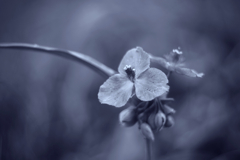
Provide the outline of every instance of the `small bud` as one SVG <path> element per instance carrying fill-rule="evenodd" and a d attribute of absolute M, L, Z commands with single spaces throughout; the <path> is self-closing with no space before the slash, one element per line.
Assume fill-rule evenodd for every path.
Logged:
<path fill-rule="evenodd" d="M 174 109 L 169 106 L 165 104 L 164 106 L 163 104 L 162 110 L 163 108 L 163 112 L 167 115 L 174 114 L 176 111 Z"/>
<path fill-rule="evenodd" d="M 151 140 L 154 141 L 154 137 L 151 127 L 146 123 L 142 123 L 141 125 L 141 129 L 142 133 L 146 138 Z"/>
<path fill-rule="evenodd" d="M 119 120 L 122 125 L 126 127 L 134 126 L 133 125 L 137 122 L 136 109 L 134 107 L 130 107 L 126 109 L 124 109 L 124 110 L 120 112 L 119 116 Z"/>
<path fill-rule="evenodd" d="M 149 115 L 144 112 L 141 113 L 137 115 L 139 116 L 137 116 L 139 121 L 144 122 L 146 122 L 148 117 L 148 116 Z"/>
<path fill-rule="evenodd" d="M 155 115 L 157 114 L 153 113 L 149 115 L 151 116 L 148 117 L 148 123 L 153 131 L 154 130 L 156 129 L 155 120 Z"/>
<path fill-rule="evenodd" d="M 167 116 L 166 122 L 164 126 L 165 127 L 171 127 L 175 124 L 174 119 L 173 117 L 169 115 L 170 116 Z"/>
<path fill-rule="evenodd" d="M 166 121 L 166 117 L 164 113 L 160 111 L 156 114 L 155 119 L 155 123 L 157 130 L 157 131 L 161 130 L 164 125 Z"/>

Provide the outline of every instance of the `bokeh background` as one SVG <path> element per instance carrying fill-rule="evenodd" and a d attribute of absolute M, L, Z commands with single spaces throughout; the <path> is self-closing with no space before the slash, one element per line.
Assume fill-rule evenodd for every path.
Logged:
<path fill-rule="evenodd" d="M 140 45 L 146 51 L 158 56 L 162 56 L 170 52 L 173 48 L 181 47 L 185 57 L 187 66 L 205 74 L 204 78 L 192 78 L 174 74 L 170 78 L 170 94 L 175 100 L 171 105 L 177 112 L 174 116 L 176 122 L 174 127 L 163 130 L 156 136 L 156 140 L 153 144 L 153 154 L 154 160 L 231 160 L 240 159 L 240 42 L 240 1 L 236 0 L 117 0 L 43 0 L 39 1 L 25 0 L 0 0 L 0 42 L 20 42 L 31 43 L 77 51 L 93 57 L 99 61 L 116 70 L 121 59 L 127 50 Z M 0 160 L 144 160 L 145 154 L 145 142 L 136 125 L 130 128 L 123 128 L 118 121 L 118 115 L 123 108 L 116 108 L 106 105 L 101 105 L 98 101 L 97 95 L 99 87 L 106 79 L 83 65 L 57 56 L 31 51 L 0 49 Z"/>

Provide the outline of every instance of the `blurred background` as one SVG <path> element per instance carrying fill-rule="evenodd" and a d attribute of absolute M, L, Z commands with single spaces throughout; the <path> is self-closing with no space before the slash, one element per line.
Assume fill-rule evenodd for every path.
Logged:
<path fill-rule="evenodd" d="M 116 70 L 122 57 L 128 50 L 140 45 L 144 50 L 157 56 L 161 56 L 180 46 L 188 67 L 205 73 L 204 78 L 192 78 L 174 74 L 170 78 L 170 95 L 176 100 L 170 105 L 178 112 L 174 115 L 175 121 L 175 127 L 163 130 L 156 136 L 156 140 L 153 144 L 153 160 L 231 160 L 240 159 L 240 53 L 240 1 L 235 0 L 120 0 L 60 0 L 56 1 L 44 0 L 39 1 L 25 0 L 0 0 L 0 43 L 7 42 L 18 42 L 31 43 L 77 51 L 90 56 Z M 145 142 L 136 125 L 130 128 L 123 128 L 118 121 L 118 116 L 122 109 L 100 104 L 97 97 L 99 87 L 106 79 L 83 65 L 57 56 L 31 51 L 0 49 L 0 160 L 144 160 L 145 154 Z"/>

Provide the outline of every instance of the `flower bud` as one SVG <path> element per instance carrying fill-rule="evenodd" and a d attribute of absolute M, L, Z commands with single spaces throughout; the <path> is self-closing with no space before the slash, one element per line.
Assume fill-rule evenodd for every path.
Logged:
<path fill-rule="evenodd" d="M 124 110 L 120 112 L 119 116 L 119 120 L 122 125 L 126 127 L 129 127 L 134 125 L 137 121 L 136 109 L 134 107 L 130 107 L 126 109 L 124 109 Z"/>
<path fill-rule="evenodd" d="M 141 129 L 142 133 L 146 138 L 151 140 L 154 141 L 154 137 L 151 127 L 146 123 L 142 123 L 141 125 Z"/>
<path fill-rule="evenodd" d="M 162 128 L 164 125 L 166 121 L 166 117 L 164 113 L 160 111 L 156 114 L 155 119 L 155 123 L 157 131 L 159 131 L 161 128 L 162 130 Z"/>
<path fill-rule="evenodd" d="M 174 109 L 169 106 L 165 104 L 164 106 L 163 104 L 162 110 L 163 108 L 163 112 L 167 115 L 174 114 L 176 111 Z"/>
<path fill-rule="evenodd" d="M 156 129 L 155 120 L 155 115 L 157 114 L 153 113 L 149 115 L 151 116 L 148 117 L 148 123 L 153 131 L 154 130 Z"/>
<path fill-rule="evenodd" d="M 166 121 L 166 122 L 164 126 L 165 127 L 171 127 L 175 124 L 174 119 L 171 115 L 168 115 Z"/>

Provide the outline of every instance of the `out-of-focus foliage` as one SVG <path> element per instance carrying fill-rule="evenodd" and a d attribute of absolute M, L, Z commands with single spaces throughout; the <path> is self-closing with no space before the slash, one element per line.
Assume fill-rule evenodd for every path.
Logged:
<path fill-rule="evenodd" d="M 240 64 L 240 2 L 236 0 L 170 0 L 166 1 L 148 0 L 125 0 L 77 1 L 61 0 L 55 1 L 43 0 L 39 1 L 23 0 L 0 0 L 0 42 L 22 42 L 31 43 L 74 50 L 87 54 L 111 67 L 116 70 L 122 57 L 128 50 L 140 45 L 144 50 L 157 56 L 161 56 L 180 46 L 186 59 L 187 66 L 205 74 L 203 78 L 196 79 L 174 74 L 170 78 L 170 97 L 174 97 L 175 101 L 171 105 L 177 112 L 173 116 L 175 120 L 175 126 L 169 129 L 162 130 L 155 138 L 153 154 L 155 159 L 168 160 L 201 160 L 205 159 L 228 160 L 240 157 L 240 92 L 240 76 L 239 72 Z M 122 109 L 100 104 L 97 97 L 99 87 L 105 80 L 97 74 L 84 66 L 62 58 L 42 53 L 13 50 L 0 50 L 0 158 L 4 160 L 26 159 L 33 160 L 47 159 L 74 160 L 78 159 L 89 160 L 139 160 L 144 158 L 144 141 L 138 127 L 124 128 L 119 125 L 118 116 Z"/>

